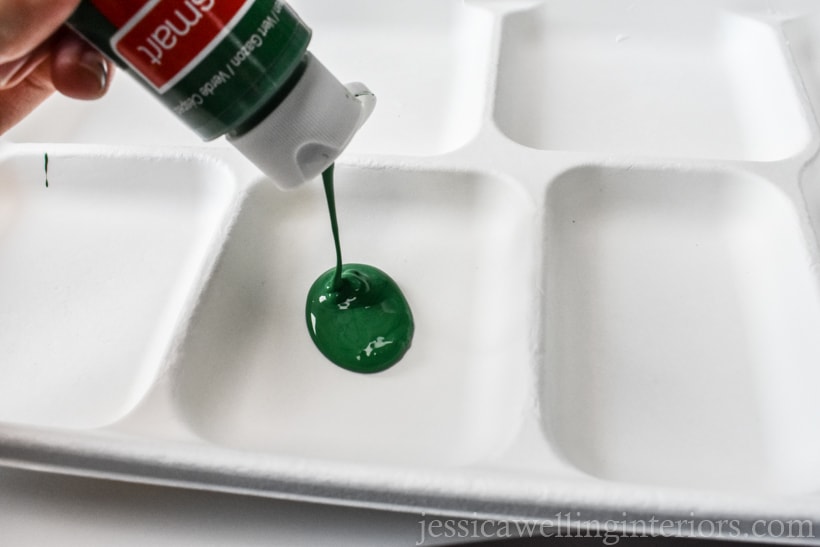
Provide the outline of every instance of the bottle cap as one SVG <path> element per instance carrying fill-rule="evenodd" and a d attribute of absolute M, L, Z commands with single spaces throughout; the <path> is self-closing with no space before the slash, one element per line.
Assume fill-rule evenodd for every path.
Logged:
<path fill-rule="evenodd" d="M 364 85 L 357 83 L 344 86 L 311 54 L 307 52 L 304 72 L 292 90 L 272 112 L 252 129 L 242 135 L 228 138 L 229 142 L 282 188 L 291 188 L 317 177 L 334 162 L 343 151 L 359 128 L 369 116 L 375 105 L 375 97 Z"/>

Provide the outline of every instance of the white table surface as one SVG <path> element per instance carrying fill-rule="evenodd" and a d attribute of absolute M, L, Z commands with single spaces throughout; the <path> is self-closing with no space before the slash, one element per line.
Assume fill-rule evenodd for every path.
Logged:
<path fill-rule="evenodd" d="M 14 469 L 0 468 L 0 544 L 4 547 L 48 546 L 52 545 L 181 547 L 188 546 L 299 546 L 303 545 L 364 546 L 412 546 L 420 541 L 420 515 L 330 506 L 235 495 L 76 477 Z M 432 546 L 435 541 L 424 542 Z"/>

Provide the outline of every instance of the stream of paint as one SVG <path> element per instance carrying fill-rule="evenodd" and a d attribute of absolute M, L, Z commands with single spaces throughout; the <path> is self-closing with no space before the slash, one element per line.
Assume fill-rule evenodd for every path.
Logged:
<path fill-rule="evenodd" d="M 414 331 L 413 317 L 406 299 L 395 281 L 384 272 L 372 266 L 361 264 L 343 264 L 335 204 L 334 181 L 334 168 L 332 164 L 322 175 L 329 211 L 336 253 L 336 266 L 319 276 L 309 290 L 306 307 L 306 320 L 310 335 L 318 349 L 331 361 L 341 367 L 354 372 L 371 373 L 383 371 L 397 363 L 410 347 Z"/>

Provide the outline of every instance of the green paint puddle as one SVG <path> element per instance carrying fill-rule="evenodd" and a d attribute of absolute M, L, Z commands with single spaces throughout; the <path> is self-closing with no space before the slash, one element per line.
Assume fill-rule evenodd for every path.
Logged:
<path fill-rule="evenodd" d="M 336 266 L 322 274 L 309 289 L 306 307 L 306 319 L 309 332 L 317 348 L 333 363 L 348 370 L 361 373 L 373 373 L 385 370 L 399 361 L 410 347 L 414 330 L 414 325 L 411 311 L 405 298 L 395 281 L 382 271 L 372 266 L 361 264 L 342 264 L 341 251 L 336 213 L 333 180 L 333 165 L 322 174 L 328 205 L 336 252 Z"/>

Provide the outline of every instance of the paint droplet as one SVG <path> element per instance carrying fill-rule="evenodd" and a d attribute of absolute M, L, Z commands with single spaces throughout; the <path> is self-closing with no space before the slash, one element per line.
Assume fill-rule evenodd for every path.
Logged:
<path fill-rule="evenodd" d="M 410 347 L 414 331 L 413 316 L 407 301 L 396 282 L 384 272 L 372 266 L 361 264 L 343 264 L 342 260 L 333 184 L 333 165 L 323 173 L 324 182 L 336 252 L 336 267 L 327 271 L 316 280 L 309 290 L 305 311 L 308 330 L 315 345 L 331 362 L 347 370 L 362 373 L 371 373 L 383 371 L 397 363 Z"/>

